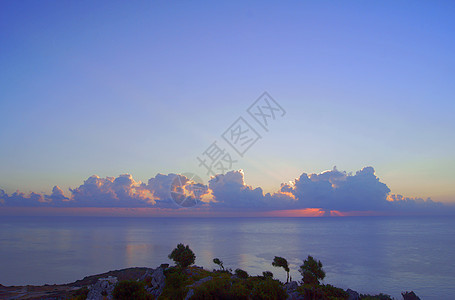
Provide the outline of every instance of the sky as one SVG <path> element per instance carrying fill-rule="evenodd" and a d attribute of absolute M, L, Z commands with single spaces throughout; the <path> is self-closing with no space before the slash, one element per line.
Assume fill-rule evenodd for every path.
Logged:
<path fill-rule="evenodd" d="M 260 212 L 314 209 L 325 215 L 377 211 L 400 212 L 440 210 L 455 205 L 455 103 L 455 35 L 455 4 L 449 1 L 235 1 L 210 3 L 201 1 L 182 2 L 60 1 L 0 1 L 0 211 L 15 208 L 20 212 L 37 206 L 43 208 L 118 207 L 177 211 L 168 200 L 173 180 L 181 177 L 189 188 L 186 192 L 199 201 L 197 208 L 213 213 L 224 210 Z M 214 142 L 233 163 L 222 172 L 209 172 L 200 162 L 213 148 Z M 233 131 L 243 127 L 249 129 L 250 136 L 234 141 L 244 149 L 233 149 Z M 167 183 L 166 197 L 153 185 Z M 196 174 L 200 185 L 184 181 Z M 202 194 L 194 195 L 193 186 L 204 189 Z"/>

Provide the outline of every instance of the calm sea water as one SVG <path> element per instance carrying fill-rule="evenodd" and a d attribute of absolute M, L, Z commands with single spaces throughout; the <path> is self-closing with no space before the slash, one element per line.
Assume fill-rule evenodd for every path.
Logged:
<path fill-rule="evenodd" d="M 387 293 L 401 300 L 400 291 L 413 290 L 423 299 L 455 299 L 455 220 L 451 218 L 352 217 L 346 218 L 136 218 L 46 217 L 0 217 L 0 283 L 4 285 L 47 284 L 72 282 L 85 276 L 133 266 L 144 266 L 153 267 L 169 262 L 167 256 L 179 241 L 189 245 L 197 255 L 196 264 L 209 269 L 216 268 L 211 259 L 217 257 L 224 261 L 225 266 L 234 269 L 240 267 L 253 275 L 269 269 L 281 280 L 285 279 L 285 271 L 270 266 L 274 256 L 284 256 L 290 263 L 292 279 L 301 280 L 298 268 L 309 253 L 322 262 L 327 275 L 324 282 L 365 293 Z"/>

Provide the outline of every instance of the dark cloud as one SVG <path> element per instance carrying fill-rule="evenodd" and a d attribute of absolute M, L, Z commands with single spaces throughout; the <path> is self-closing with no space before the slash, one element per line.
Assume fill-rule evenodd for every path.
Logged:
<path fill-rule="evenodd" d="M 3 204 L 4 205 L 8 196 L 6 192 L 2 189 L 0 189 L 0 204 Z"/>
<path fill-rule="evenodd" d="M 447 206 L 429 199 L 409 198 L 398 195 L 390 194 L 390 189 L 376 176 L 373 167 L 366 167 L 354 174 L 334 169 L 317 174 L 309 174 L 303 173 L 300 177 L 289 183 L 283 184 L 277 192 L 264 194 L 261 187 L 255 188 L 246 184 L 243 170 L 229 172 L 217 175 L 209 181 L 208 186 L 194 181 L 181 174 L 159 174 L 148 180 L 147 184 L 134 180 L 131 175 L 125 174 L 115 177 L 101 178 L 95 175 L 88 178 L 77 188 L 69 189 L 70 194 L 68 198 L 59 187 L 55 186 L 50 195 L 45 195 L 34 193 L 28 195 L 18 192 L 9 195 L 4 191 L 0 189 L 0 205 L 21 207 L 40 206 L 73 207 L 150 207 L 176 209 L 181 208 L 174 200 L 183 200 L 188 206 L 198 203 L 198 207 L 202 207 L 217 211 L 227 210 L 250 211 L 281 210 L 315 208 L 324 210 L 328 214 L 332 211 L 348 212 L 353 211 L 414 212 L 427 212 L 431 213 L 444 212 Z"/>
<path fill-rule="evenodd" d="M 415 212 L 438 213 L 444 213 L 448 211 L 446 210 L 450 210 L 453 208 L 442 204 L 443 203 L 433 201 L 430 197 L 425 200 L 421 198 L 415 198 L 405 197 L 401 195 L 392 194 L 388 196 L 388 204 L 395 210 L 400 211 Z"/>
<path fill-rule="evenodd" d="M 44 206 L 49 202 L 45 200 L 45 196 L 37 193 L 32 192 L 28 196 L 18 191 L 14 192 L 13 194 L 9 195 L 2 190 L 1 189 L 0 196 L 1 200 L 2 198 L 1 204 L 8 206 L 24 207 L 35 206 Z"/>

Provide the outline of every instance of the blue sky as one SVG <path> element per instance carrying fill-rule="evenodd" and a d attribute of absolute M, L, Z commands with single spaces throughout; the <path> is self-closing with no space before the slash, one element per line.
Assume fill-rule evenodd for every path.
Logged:
<path fill-rule="evenodd" d="M 68 188 L 76 188 L 91 175 L 106 177 L 129 173 L 135 180 L 144 182 L 158 174 L 196 172 L 207 183 L 209 178 L 195 159 L 215 140 L 222 141 L 221 134 L 266 90 L 286 111 L 286 115 L 272 124 L 269 132 L 261 131 L 262 138 L 231 168 L 244 170 L 246 184 L 271 192 L 278 190 L 281 183 L 291 181 L 305 173 L 319 173 L 336 165 L 338 169 L 355 172 L 367 166 L 373 166 L 378 177 L 393 193 L 455 203 L 455 121 L 453 117 L 455 110 L 455 37 L 454 3 L 449 1 L 317 1 L 297 2 L 232 1 L 223 3 L 184 2 L 42 1 L 1 1 L 0 6 L 0 160 L 0 188 L 8 192 L 49 193 L 56 184 L 68 195 Z"/>

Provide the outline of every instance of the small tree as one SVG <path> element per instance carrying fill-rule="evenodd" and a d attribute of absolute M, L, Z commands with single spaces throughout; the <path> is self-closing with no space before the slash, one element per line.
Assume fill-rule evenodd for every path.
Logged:
<path fill-rule="evenodd" d="M 214 258 L 213 261 L 214 263 L 220 266 L 221 270 L 225 271 L 223 270 L 225 270 L 223 265 L 223 261 L 222 261 L 218 258 Z"/>
<path fill-rule="evenodd" d="M 263 271 L 263 273 L 262 273 L 264 278 L 268 278 L 273 279 L 273 273 L 269 271 Z"/>
<path fill-rule="evenodd" d="M 189 247 L 188 245 L 185 246 L 181 243 L 177 245 L 177 247 L 169 254 L 168 258 L 174 260 L 174 261 L 178 267 L 184 269 L 194 263 L 196 257 L 194 253 Z"/>
<path fill-rule="evenodd" d="M 319 280 L 323 280 L 325 277 L 325 273 L 323 269 L 322 270 L 322 265 L 321 261 L 316 261 L 312 256 L 308 255 L 308 257 L 300 267 L 299 272 L 302 274 L 303 278 L 303 283 L 306 284 L 313 285 L 311 286 L 319 285 Z"/>
<path fill-rule="evenodd" d="M 235 270 L 235 275 L 240 278 L 244 278 L 245 279 L 249 277 L 249 274 L 245 271 L 241 269 L 239 269 L 239 268 Z"/>
<path fill-rule="evenodd" d="M 277 267 L 282 267 L 287 273 L 287 284 L 289 281 L 289 273 L 290 271 L 287 260 L 284 258 L 275 256 L 273 262 L 272 261 L 272 266 Z"/>

